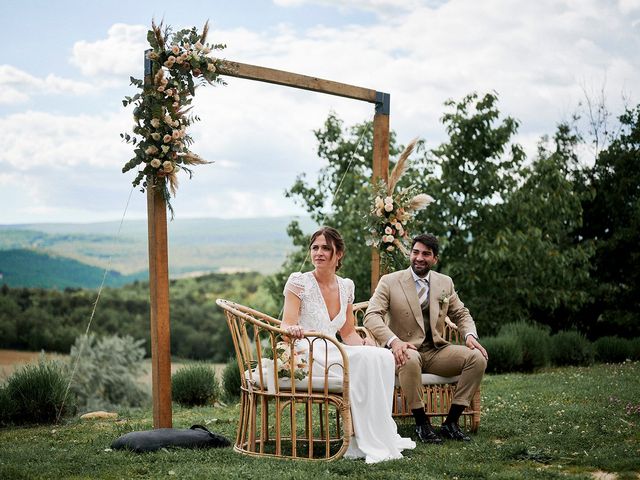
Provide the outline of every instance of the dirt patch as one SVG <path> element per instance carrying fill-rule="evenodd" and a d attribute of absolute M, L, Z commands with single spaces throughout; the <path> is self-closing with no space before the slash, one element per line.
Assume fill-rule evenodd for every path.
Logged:
<path fill-rule="evenodd" d="M 14 350 L 4 350 L 0 349 L 0 380 L 3 380 L 8 377 L 18 368 L 26 364 L 39 362 L 41 352 L 22 351 Z M 56 353 L 45 353 L 45 358 L 48 360 L 64 360 L 69 356 Z"/>

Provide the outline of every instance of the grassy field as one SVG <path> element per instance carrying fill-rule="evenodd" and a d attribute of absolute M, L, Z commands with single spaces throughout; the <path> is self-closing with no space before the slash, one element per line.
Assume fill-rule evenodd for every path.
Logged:
<path fill-rule="evenodd" d="M 23 428 L 7 428 L 0 430 L 0 479 L 40 478 L 44 479 L 125 478 L 235 479 L 260 478 L 295 479 L 363 478 L 372 479 L 574 479 L 640 479 L 640 362 L 617 365 L 598 365 L 588 368 L 551 369 L 537 374 L 511 374 L 486 377 L 482 386 L 483 410 L 480 430 L 469 445 L 449 442 L 441 446 L 420 445 L 403 459 L 369 466 L 362 461 L 310 462 L 250 458 L 236 453 L 231 449 L 197 451 L 187 450 L 168 450 L 142 455 L 109 450 L 110 442 L 125 432 L 152 428 L 149 410 L 120 412 L 118 421 L 83 421 L 72 419 L 60 425 Z M 174 410 L 174 427 L 187 427 L 193 424 L 205 424 L 211 430 L 233 439 L 238 411 L 237 404 L 219 407 Z M 400 424 L 400 434 L 412 435 L 411 424 Z"/>

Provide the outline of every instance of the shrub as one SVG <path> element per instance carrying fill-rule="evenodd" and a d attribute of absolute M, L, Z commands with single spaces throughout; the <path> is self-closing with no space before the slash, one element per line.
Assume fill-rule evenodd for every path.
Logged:
<path fill-rule="evenodd" d="M 79 354 L 80 358 L 74 373 L 72 387 L 78 398 L 79 405 L 86 410 L 108 409 L 121 406 L 130 407 L 142 406 L 149 398 L 148 392 L 142 389 L 136 380 L 143 371 L 142 363 L 145 353 L 143 340 L 136 340 L 130 336 L 106 336 L 96 340 L 95 335 L 79 336 L 71 349 L 71 356 L 69 368 L 73 369 Z"/>
<path fill-rule="evenodd" d="M 608 336 L 597 339 L 594 345 L 597 360 L 604 363 L 621 363 L 630 358 L 632 353 L 631 344 L 628 340 L 614 336 Z"/>
<path fill-rule="evenodd" d="M 14 413 L 14 403 L 9 397 L 7 389 L 3 386 L 0 386 L 0 426 L 7 425 L 10 423 Z"/>
<path fill-rule="evenodd" d="M 638 337 L 629 340 L 631 352 L 631 359 L 633 360 L 640 361 L 640 337 Z"/>
<path fill-rule="evenodd" d="M 173 398 L 179 405 L 187 407 L 208 405 L 212 404 L 219 398 L 220 388 L 213 369 L 209 366 L 204 364 L 193 364 L 182 368 L 172 375 L 172 394 Z"/>
<path fill-rule="evenodd" d="M 593 347 L 587 338 L 579 332 L 574 330 L 562 331 L 551 337 L 551 350 L 550 355 L 552 363 L 558 366 L 575 365 L 573 366 L 588 365 L 592 365 L 594 358 Z"/>
<path fill-rule="evenodd" d="M 518 369 L 525 372 L 531 372 L 549 364 L 549 352 L 550 338 L 548 329 L 536 324 L 530 324 L 523 322 L 517 322 L 504 325 L 501 329 L 499 336 L 513 337 L 518 343 L 522 352 L 522 361 Z"/>
<path fill-rule="evenodd" d="M 511 336 L 500 336 L 498 337 L 490 337 L 482 339 L 482 343 L 489 355 L 489 360 L 487 366 L 487 373 L 500 373 L 516 371 L 521 367 L 523 355 L 521 347 L 518 341 Z"/>
<path fill-rule="evenodd" d="M 75 404 L 72 393 L 65 398 L 67 386 L 67 380 L 64 367 L 56 362 L 42 360 L 36 365 L 26 365 L 12 374 L 7 381 L 3 394 L 10 405 L 6 412 L 9 422 L 17 424 L 44 423 L 53 423 L 67 414 L 72 413 L 75 409 Z"/>
<path fill-rule="evenodd" d="M 226 400 L 233 400 L 239 398 L 241 391 L 241 379 L 238 364 L 235 358 L 231 357 L 228 361 L 222 373 L 225 396 Z"/>

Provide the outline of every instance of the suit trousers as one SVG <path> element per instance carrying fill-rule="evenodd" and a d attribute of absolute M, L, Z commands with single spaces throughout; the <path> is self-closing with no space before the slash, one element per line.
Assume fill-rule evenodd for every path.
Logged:
<path fill-rule="evenodd" d="M 469 348 L 465 346 L 449 344 L 440 348 L 422 348 L 418 351 L 414 350 L 407 350 L 409 358 L 405 365 L 398 367 L 397 371 L 401 387 L 406 398 L 410 409 L 424 408 L 423 397 L 423 387 L 420 374 L 427 373 L 448 377 L 460 375 L 452 403 L 465 406 L 469 406 L 473 396 L 479 387 L 487 364 L 486 360 L 479 350 Z"/>

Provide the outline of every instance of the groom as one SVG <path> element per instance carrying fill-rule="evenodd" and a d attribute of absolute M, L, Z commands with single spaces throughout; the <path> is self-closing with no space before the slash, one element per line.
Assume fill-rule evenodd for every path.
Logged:
<path fill-rule="evenodd" d="M 431 270 L 438 262 L 439 243 L 435 235 L 423 234 L 414 238 L 410 255 L 410 268 L 385 275 L 381 279 L 369 303 L 364 320 L 364 325 L 381 345 L 391 349 L 395 358 L 400 384 L 416 422 L 416 432 L 420 441 L 427 443 L 441 443 L 443 438 L 464 441 L 472 440 L 459 428 L 458 420 L 478 389 L 486 367 L 488 356 L 486 351 L 479 342 L 474 322 L 468 310 L 460 300 L 450 277 Z M 424 410 L 421 376 L 423 371 L 447 377 L 460 375 L 450 410 L 438 433 L 434 431 Z M 445 319 L 447 315 L 457 327 L 461 337 L 465 338 L 465 346 L 451 344 L 444 339 Z"/>

